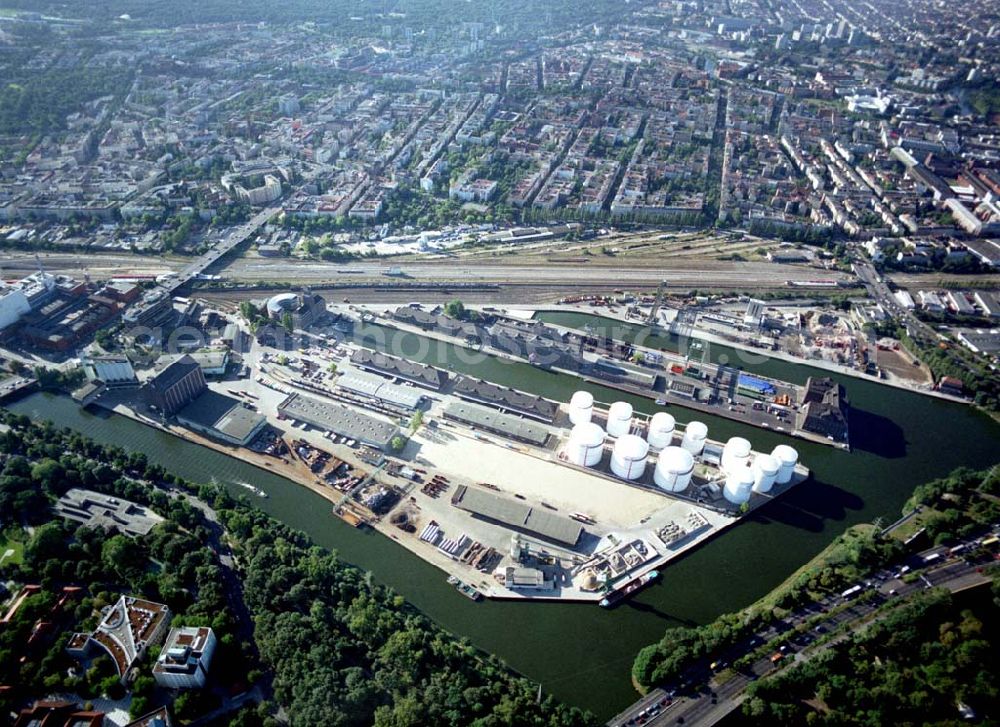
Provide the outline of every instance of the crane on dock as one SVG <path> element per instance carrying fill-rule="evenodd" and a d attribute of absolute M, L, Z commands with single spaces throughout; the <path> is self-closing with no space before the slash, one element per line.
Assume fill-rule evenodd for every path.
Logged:
<path fill-rule="evenodd" d="M 656 324 L 659 311 L 661 307 L 665 290 L 667 284 L 665 280 L 661 280 L 658 286 L 654 302 L 648 317 L 647 320 L 647 325 L 651 326 Z"/>

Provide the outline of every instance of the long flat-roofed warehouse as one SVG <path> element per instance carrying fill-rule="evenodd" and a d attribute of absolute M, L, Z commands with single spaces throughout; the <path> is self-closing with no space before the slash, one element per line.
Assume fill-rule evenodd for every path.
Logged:
<path fill-rule="evenodd" d="M 442 414 L 446 418 L 482 430 L 491 432 L 507 438 L 541 447 L 545 445 L 549 437 L 549 432 L 542 426 L 515 416 L 501 413 L 483 406 L 464 402 L 450 402 Z"/>
<path fill-rule="evenodd" d="M 398 431 L 397 426 L 346 407 L 326 402 L 300 394 L 292 394 L 279 405 L 278 412 L 284 416 L 380 449 L 387 449 L 391 441 Z"/>
<path fill-rule="evenodd" d="M 422 391 L 412 386 L 403 386 L 391 383 L 387 379 L 377 375 L 354 370 L 344 372 L 337 380 L 338 387 L 354 394 L 396 406 L 411 409 L 417 408 L 425 397 Z"/>
<path fill-rule="evenodd" d="M 482 380 L 470 377 L 464 377 L 455 381 L 453 393 L 460 398 L 481 403 L 498 408 L 502 411 L 510 411 L 545 422 L 553 422 L 558 411 L 556 403 L 535 395 L 504 387 Z"/>
<path fill-rule="evenodd" d="M 572 546 L 576 545 L 583 531 L 582 525 L 566 517 L 540 509 L 486 490 L 462 485 L 457 488 L 451 500 L 452 505 L 475 515 L 539 536 L 548 540 Z"/>
<path fill-rule="evenodd" d="M 394 377 L 435 391 L 441 389 L 447 382 L 449 378 L 447 373 L 439 369 L 367 349 L 362 348 L 357 350 L 352 354 L 351 363 L 358 368 L 374 372 L 386 376 Z"/>

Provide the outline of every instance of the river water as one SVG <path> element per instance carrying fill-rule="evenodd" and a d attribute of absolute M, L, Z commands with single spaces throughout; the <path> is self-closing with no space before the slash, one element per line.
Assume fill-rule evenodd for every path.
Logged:
<path fill-rule="evenodd" d="M 149 459 L 193 481 L 222 481 L 235 495 L 247 493 L 233 482 L 250 482 L 268 491 L 270 498 L 250 498 L 269 514 L 309 534 L 319 544 L 337 551 L 342 559 L 369 570 L 444 627 L 494 654 L 559 698 L 608 718 L 635 698 L 628 672 L 637 649 L 662 637 L 667 627 L 705 623 L 723 612 L 735 610 L 759 598 L 851 524 L 881 518 L 892 522 L 914 486 L 961 466 L 984 467 L 1000 460 L 1000 425 L 971 408 L 853 378 L 840 377 L 854 408 L 851 419 L 852 452 L 848 453 L 671 406 L 679 422 L 697 418 L 709 425 L 709 437 L 720 441 L 736 434 L 746 436 L 759 451 L 785 441 L 795 447 L 814 478 L 667 568 L 662 581 L 611 612 L 592 605 L 470 602 L 445 583 L 445 575 L 379 534 L 354 530 L 330 514 L 329 503 L 306 489 L 246 463 L 119 417 L 81 410 L 68 398 L 38 392 L 9 406 L 14 411 L 78 430 L 97 440 L 144 452 Z M 390 329 L 370 325 L 356 335 L 369 345 L 565 402 L 579 387 L 589 389 L 599 401 L 630 400 L 638 411 L 651 412 L 657 408 L 652 400 L 626 396 L 570 377 L 487 357 L 472 357 L 464 349 Z M 766 375 L 802 383 L 808 375 L 826 375 L 810 367 L 762 358 L 713 345 L 710 357 L 727 356 L 729 363 Z M 550 322 L 577 327 L 611 322 L 578 314 L 542 314 Z M 683 341 L 646 337 L 643 344 L 676 351 Z M 616 323 L 618 337 L 642 335 L 641 329 Z"/>

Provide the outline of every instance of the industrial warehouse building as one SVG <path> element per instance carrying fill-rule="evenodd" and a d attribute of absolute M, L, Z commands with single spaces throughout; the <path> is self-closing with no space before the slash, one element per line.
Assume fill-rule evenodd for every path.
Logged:
<path fill-rule="evenodd" d="M 540 447 L 544 447 L 549 437 L 549 431 L 542 426 L 512 415 L 504 414 L 488 408 L 465 402 L 450 402 L 442 415 L 447 419 L 459 422 L 476 430 L 487 431 L 511 439 Z"/>
<path fill-rule="evenodd" d="M 245 406 L 237 400 L 207 389 L 195 399 L 178 411 L 176 416 L 179 422 L 195 431 L 237 446 L 245 446 L 256 437 L 266 425 L 266 418 Z"/>
<path fill-rule="evenodd" d="M 451 500 L 452 505 L 475 515 L 551 541 L 571 546 L 576 546 L 583 531 L 582 525 L 564 516 L 536 508 L 525 503 L 482 489 L 462 485 L 458 487 Z"/>
<path fill-rule="evenodd" d="M 970 349 L 977 353 L 981 353 L 985 355 L 997 355 L 1000 351 L 1000 332 L 996 331 L 978 331 L 966 330 L 958 333 L 957 338 Z"/>
<path fill-rule="evenodd" d="M 772 383 L 762 378 L 741 372 L 739 373 L 737 382 L 739 393 L 744 396 L 752 398 L 759 398 L 776 395 L 776 388 Z"/>
<path fill-rule="evenodd" d="M 364 398 L 407 409 L 416 409 L 425 398 L 424 393 L 412 386 L 403 386 L 392 383 L 380 376 L 359 371 L 347 371 L 336 380 L 338 388 Z"/>
<path fill-rule="evenodd" d="M 798 427 L 803 430 L 824 436 L 840 442 L 848 442 L 848 404 L 844 387 L 829 377 L 809 377 L 806 383 L 804 395 L 798 415 Z"/>
<path fill-rule="evenodd" d="M 28 300 L 21 289 L 0 281 L 0 330 L 5 328 L 17 322 L 21 316 L 27 313 L 31 310 Z"/>
<path fill-rule="evenodd" d="M 169 364 L 146 383 L 145 390 L 148 401 L 166 416 L 172 415 L 198 397 L 207 387 L 204 375 L 198 363 L 190 355 L 185 355 Z"/>
<path fill-rule="evenodd" d="M 449 377 L 447 373 L 433 367 L 363 348 L 359 348 L 352 354 L 351 363 L 357 368 L 406 381 L 422 387 L 436 391 L 440 390 L 448 381 Z"/>
<path fill-rule="evenodd" d="M 230 359 L 230 351 L 226 348 L 207 348 L 186 354 L 197 363 L 206 377 L 211 376 L 221 376 L 225 375 Z M 165 360 L 177 360 L 183 356 L 173 356 Z"/>
<path fill-rule="evenodd" d="M 129 359 L 124 356 L 107 355 L 90 357 L 83 362 L 84 371 L 88 379 L 92 381 L 96 380 L 101 382 L 110 388 L 133 386 L 138 384 L 134 369 Z"/>
<path fill-rule="evenodd" d="M 553 423 L 559 408 L 556 403 L 535 395 L 500 386 L 486 381 L 464 376 L 455 382 L 453 392 L 460 398 L 494 407 L 502 411 L 514 412 L 540 421 Z"/>
<path fill-rule="evenodd" d="M 318 428 L 379 449 L 386 450 L 398 432 L 397 426 L 346 407 L 299 394 L 292 394 L 277 407 L 279 415 L 314 426 Z"/>

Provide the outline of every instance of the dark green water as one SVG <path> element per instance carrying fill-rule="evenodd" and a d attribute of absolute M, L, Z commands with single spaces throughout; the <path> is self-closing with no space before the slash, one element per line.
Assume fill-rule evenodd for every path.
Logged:
<path fill-rule="evenodd" d="M 851 422 L 854 451 L 847 453 L 698 413 L 717 441 L 738 433 L 748 437 L 758 451 L 782 442 L 794 445 L 815 478 L 753 516 L 664 570 L 664 580 L 615 610 L 606 611 L 590 605 L 471 603 L 446 584 L 442 573 L 382 536 L 353 530 L 329 514 L 329 503 L 304 488 L 235 459 L 114 416 L 100 416 L 79 410 L 70 399 L 37 393 L 10 406 L 14 411 L 74 428 L 98 440 L 145 452 L 150 459 L 192 480 L 248 481 L 263 487 L 271 497 L 254 501 L 273 516 L 310 534 L 320 544 L 337 550 L 343 559 L 370 570 L 445 627 L 504 659 L 513 668 L 542 683 L 544 690 L 607 718 L 634 698 L 628 670 L 638 648 L 657 639 L 672 625 L 703 623 L 761 597 L 849 525 L 882 517 L 893 521 L 914 486 L 961 465 L 983 467 L 1000 459 L 1000 426 L 970 408 L 844 376 L 843 380 L 855 410 Z M 369 327 L 358 336 L 389 352 L 418 355 L 423 361 L 564 401 L 581 386 L 578 380 L 524 365 L 478 358 L 450 345 L 383 328 Z M 808 367 L 776 361 L 743 364 L 746 369 L 796 382 L 818 372 Z M 612 390 L 586 385 L 599 401 L 613 401 L 624 397 Z M 711 356 L 728 355 L 732 364 L 741 364 L 738 352 L 713 345 Z M 640 412 L 657 408 L 651 400 L 626 396 Z M 677 341 L 646 339 L 646 345 L 675 349 Z M 680 421 L 689 421 L 695 413 L 671 407 Z M 569 319 L 558 313 L 561 325 L 583 325 L 583 319 Z"/>

